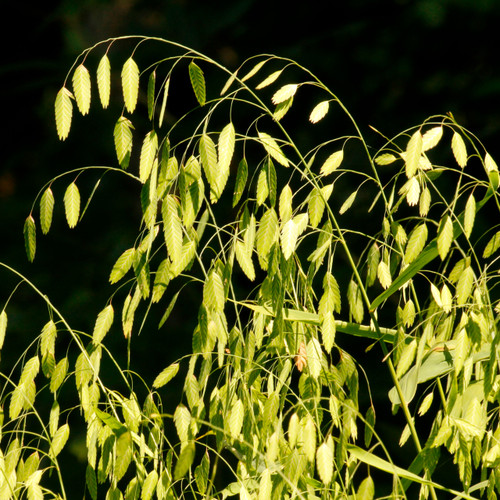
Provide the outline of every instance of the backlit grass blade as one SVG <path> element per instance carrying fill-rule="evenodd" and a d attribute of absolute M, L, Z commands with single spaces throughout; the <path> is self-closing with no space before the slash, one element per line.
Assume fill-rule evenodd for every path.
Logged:
<path fill-rule="evenodd" d="M 131 57 L 124 63 L 121 74 L 122 89 L 125 106 L 128 112 L 131 113 L 135 110 L 138 98 L 139 86 L 139 69 L 135 61 Z"/>
<path fill-rule="evenodd" d="M 63 87 L 59 91 L 56 97 L 55 104 L 55 114 L 57 134 L 60 140 L 65 140 L 69 133 L 71 126 L 73 106 L 72 101 L 73 95 L 67 88 Z"/>
<path fill-rule="evenodd" d="M 106 109 L 108 106 L 110 101 L 111 79 L 111 73 L 110 62 L 107 54 L 104 54 L 101 59 L 98 66 L 97 73 L 97 84 L 100 101 L 103 108 Z"/>
<path fill-rule="evenodd" d="M 36 226 L 33 218 L 30 214 L 25 222 L 23 232 L 27 256 L 29 261 L 33 262 L 35 256 L 36 250 Z"/>
<path fill-rule="evenodd" d="M 89 72 L 86 67 L 81 64 L 75 69 L 72 80 L 74 96 L 79 110 L 82 115 L 87 115 L 90 109 L 91 93 L 91 81 Z"/>
<path fill-rule="evenodd" d="M 48 233 L 51 225 L 53 213 L 54 203 L 54 199 L 53 192 L 49 186 L 44 192 L 40 200 L 40 222 L 43 235 Z"/>
<path fill-rule="evenodd" d="M 189 75 L 192 87 L 196 98 L 201 107 L 205 105 L 206 99 L 206 85 L 204 76 L 203 72 L 199 66 L 193 61 L 189 65 Z"/>
<path fill-rule="evenodd" d="M 73 181 L 67 188 L 64 197 L 64 201 L 65 213 L 68 225 L 70 228 L 74 228 L 78 222 L 80 210 L 80 194 L 77 186 Z"/>

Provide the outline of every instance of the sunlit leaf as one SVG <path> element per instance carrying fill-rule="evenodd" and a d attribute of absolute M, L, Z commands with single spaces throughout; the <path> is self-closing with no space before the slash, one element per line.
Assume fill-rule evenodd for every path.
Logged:
<path fill-rule="evenodd" d="M 406 153 L 405 158 L 405 168 L 406 176 L 409 178 L 413 177 L 416 173 L 418 168 L 421 156 L 422 150 L 422 136 L 420 130 L 417 130 L 411 137 L 407 145 Z"/>
<path fill-rule="evenodd" d="M 135 248 L 129 248 L 122 253 L 115 263 L 111 271 L 109 279 L 110 283 L 113 284 L 119 281 L 129 270 L 132 266 L 135 254 Z"/>
<path fill-rule="evenodd" d="M 288 100 L 294 96 L 298 88 L 298 84 L 286 84 L 273 94 L 272 100 L 273 104 L 277 105 L 283 102 Z"/>
<path fill-rule="evenodd" d="M 461 274 L 456 286 L 456 297 L 458 306 L 462 306 L 466 304 L 470 296 L 474 282 L 474 272 L 471 266 L 467 266 Z"/>
<path fill-rule="evenodd" d="M 108 304 L 98 315 L 95 324 L 93 332 L 93 343 L 97 344 L 101 343 L 105 336 L 108 332 L 113 322 L 114 316 L 114 310 L 111 304 Z"/>
<path fill-rule="evenodd" d="M 179 363 L 173 363 L 164 369 L 155 379 L 153 383 L 153 387 L 157 389 L 167 384 L 171 380 L 175 377 L 179 370 Z"/>
<path fill-rule="evenodd" d="M 64 201 L 65 213 L 68 225 L 70 228 L 74 228 L 78 222 L 80 211 L 80 194 L 77 185 L 73 181 L 66 189 L 63 201 Z"/>
<path fill-rule="evenodd" d="M 90 108 L 91 96 L 91 83 L 89 71 L 87 69 L 82 63 L 74 71 L 72 79 L 73 91 L 78 108 L 81 114 L 84 115 L 88 114 Z"/>
<path fill-rule="evenodd" d="M 247 251 L 246 247 L 244 243 L 240 241 L 236 241 L 235 250 L 236 258 L 241 268 L 244 272 L 247 277 L 252 281 L 255 279 L 255 270 L 251 255 Z"/>
<path fill-rule="evenodd" d="M 258 207 L 263 204 L 267 198 L 269 194 L 269 190 L 266 170 L 263 166 L 260 170 L 257 180 L 256 193 L 256 201 Z"/>
<path fill-rule="evenodd" d="M 67 441 L 69 436 L 70 430 L 69 424 L 64 424 L 57 430 L 52 440 L 51 447 L 51 454 L 54 458 L 61 452 L 65 445 Z"/>
<path fill-rule="evenodd" d="M 0 314 L 0 350 L 2 349 L 5 338 L 6 330 L 7 328 L 8 318 L 7 314 L 5 310 L 1 310 L 3 311 Z"/>
<path fill-rule="evenodd" d="M 356 282 L 353 280 L 351 280 L 348 287 L 347 296 L 351 315 L 356 322 L 360 323 L 363 321 L 364 313 L 364 307 L 360 289 Z"/>
<path fill-rule="evenodd" d="M 193 61 L 189 65 L 189 75 L 192 87 L 196 98 L 201 107 L 206 103 L 206 87 L 205 80 L 203 72 L 199 66 Z"/>
<path fill-rule="evenodd" d="M 388 165 L 392 163 L 397 160 L 397 157 L 390 153 L 385 153 L 378 155 L 375 159 L 375 163 L 382 166 L 384 165 Z"/>
<path fill-rule="evenodd" d="M 345 213 L 352 205 L 354 202 L 357 195 L 357 191 L 355 191 L 349 195 L 342 205 L 339 210 L 339 214 L 341 215 Z"/>
<path fill-rule="evenodd" d="M 468 159 L 467 154 L 466 146 L 464 141 L 462 137 L 458 132 L 454 132 L 451 145 L 453 154 L 456 160 L 460 167 L 465 167 Z"/>
<path fill-rule="evenodd" d="M 55 367 L 51 376 L 50 386 L 50 390 L 53 394 L 58 390 L 61 385 L 66 377 L 69 366 L 69 360 L 65 357 L 60 360 Z"/>
<path fill-rule="evenodd" d="M 312 123 L 316 123 L 323 119 L 326 115 L 328 113 L 329 107 L 329 101 L 322 101 L 315 106 L 311 112 L 309 117 L 309 121 Z"/>
<path fill-rule="evenodd" d="M 55 102 L 55 115 L 57 132 L 60 140 L 65 140 L 69 133 L 71 126 L 73 105 L 71 100 L 73 97 L 72 93 L 64 87 L 61 88 L 57 94 Z"/>
<path fill-rule="evenodd" d="M 288 183 L 283 188 L 280 195 L 279 200 L 279 213 L 282 224 L 285 224 L 291 217 L 293 212 L 292 209 L 292 203 L 293 193 Z"/>
<path fill-rule="evenodd" d="M 342 162 L 344 154 L 342 149 L 331 154 L 326 160 L 323 164 L 320 170 L 320 175 L 327 175 L 331 173 L 339 167 Z"/>
<path fill-rule="evenodd" d="M 231 407 L 226 418 L 227 418 L 229 434 L 233 439 L 237 439 L 241 431 L 245 414 L 245 409 L 243 403 L 240 399 L 237 399 Z"/>
<path fill-rule="evenodd" d="M 121 116 L 116 123 L 114 129 L 114 143 L 118 161 L 122 168 L 127 169 L 129 162 L 133 144 L 132 129 L 134 128 L 131 122 L 123 116 Z"/>
<path fill-rule="evenodd" d="M 220 197 L 226 185 L 229 176 L 231 163 L 233 157 L 235 145 L 235 131 L 234 126 L 231 122 L 224 127 L 219 136 L 218 145 L 218 170 L 216 178 L 216 186 L 217 188 L 216 193 L 217 199 Z"/>
<path fill-rule="evenodd" d="M 299 233 L 298 228 L 295 222 L 291 219 L 283 225 L 280 236 L 281 246 L 283 253 L 284 257 L 288 260 L 295 251 L 296 244 Z"/>
<path fill-rule="evenodd" d="M 488 242 L 483 252 L 483 256 L 484 258 L 488 258 L 496 252 L 500 246 L 500 231 L 497 231 L 491 238 Z"/>
<path fill-rule="evenodd" d="M 276 81 L 281 74 L 283 70 L 277 70 L 270 75 L 262 81 L 256 86 L 256 89 L 259 90 L 264 88 L 270 85 Z"/>
<path fill-rule="evenodd" d="M 158 147 L 158 138 L 156 132 L 153 130 L 147 133 L 144 139 L 141 150 L 140 159 L 139 169 L 140 179 L 142 183 L 145 183 L 148 179 L 150 175 L 156 155 Z"/>
<path fill-rule="evenodd" d="M 422 139 L 422 151 L 424 152 L 429 150 L 435 147 L 439 142 L 442 137 L 443 133 L 443 128 L 440 124 L 440 126 L 436 126 L 428 130 L 423 134 Z"/>
<path fill-rule="evenodd" d="M 40 223 L 43 235 L 49 232 L 51 225 L 53 213 L 54 203 L 54 199 L 53 192 L 49 186 L 44 192 L 40 200 Z"/>
<path fill-rule="evenodd" d="M 437 245 L 438 250 L 441 260 L 444 260 L 449 251 L 451 244 L 453 240 L 453 224 L 450 216 L 448 214 L 443 217 L 440 223 L 438 230 Z"/>
<path fill-rule="evenodd" d="M 334 456 L 334 444 L 332 435 L 330 434 L 324 443 L 319 446 L 316 452 L 316 467 L 320 478 L 322 482 L 326 485 L 330 484 L 333 476 Z"/>
<path fill-rule="evenodd" d="M 107 54 L 104 54 L 100 60 L 97 71 L 97 84 L 100 101 L 103 108 L 105 109 L 108 107 L 110 99 L 111 79 L 111 73 L 110 62 Z"/>
<path fill-rule="evenodd" d="M 162 128 L 161 127 L 163 123 L 166 109 L 166 105 L 169 92 L 169 90 L 170 78 L 167 78 L 164 84 L 162 101 L 158 122 L 158 127 Z"/>
<path fill-rule="evenodd" d="M 139 88 L 139 68 L 131 56 L 124 64 L 122 70 L 121 75 L 122 89 L 125 106 L 129 113 L 133 113 L 137 104 Z"/>
<path fill-rule="evenodd" d="M 267 261 L 268 255 L 273 244 L 277 241 L 279 233 L 278 232 L 279 224 L 278 217 L 273 207 L 271 207 L 262 215 L 256 235 L 256 249 L 260 260 Z"/>
<path fill-rule="evenodd" d="M 289 167 L 289 162 L 274 138 L 273 138 L 268 134 L 263 132 L 259 132 L 258 135 L 261 143 L 264 147 L 268 154 L 280 164 L 285 167 Z"/>
<path fill-rule="evenodd" d="M 427 240 L 428 232 L 426 224 L 422 223 L 414 229 L 410 235 L 406 248 L 404 256 L 404 260 L 408 265 L 415 260 L 424 248 Z"/>
<path fill-rule="evenodd" d="M 189 441 L 186 445 L 182 450 L 179 457 L 174 470 L 174 479 L 177 481 L 181 479 L 186 475 L 190 468 L 193 463 L 195 456 L 195 445 L 193 441 Z"/>
<path fill-rule="evenodd" d="M 388 264 L 384 261 L 383 260 L 378 263 L 377 270 L 377 276 L 382 287 L 385 289 L 389 288 L 389 287 L 392 283 L 392 278 Z"/>

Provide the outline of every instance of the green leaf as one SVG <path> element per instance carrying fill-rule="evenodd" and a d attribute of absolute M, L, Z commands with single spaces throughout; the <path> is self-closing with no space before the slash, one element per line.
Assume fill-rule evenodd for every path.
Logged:
<path fill-rule="evenodd" d="M 50 391 L 53 393 L 57 392 L 57 391 L 63 382 L 66 376 L 69 366 L 69 360 L 65 357 L 60 360 L 55 367 L 53 372 L 51 376 L 50 387 Z"/>
<path fill-rule="evenodd" d="M 74 228 L 78 222 L 80 210 L 80 194 L 78 188 L 73 181 L 66 189 L 63 202 L 64 200 L 65 213 L 68 225 L 70 228 Z"/>
<path fill-rule="evenodd" d="M 227 418 L 227 423 L 230 436 L 234 439 L 238 439 L 242 428 L 245 414 L 245 409 L 243 404 L 240 399 L 236 399 L 225 418 L 225 421 Z"/>
<path fill-rule="evenodd" d="M 135 254 L 135 248 L 129 248 L 122 253 L 115 263 L 111 271 L 109 279 L 110 283 L 113 284 L 117 282 L 129 271 L 132 266 Z"/>
<path fill-rule="evenodd" d="M 148 179 L 150 175 L 156 155 L 158 148 L 158 138 L 156 132 L 152 130 L 147 133 L 144 139 L 141 150 L 139 167 L 140 179 L 142 183 L 145 183 Z"/>
<path fill-rule="evenodd" d="M 124 476 L 127 471 L 132 460 L 133 454 L 133 442 L 131 433 L 127 430 L 127 431 L 121 433 L 116 439 L 116 457 L 114 469 L 114 476 L 117 482 Z"/>
<path fill-rule="evenodd" d="M 55 342 L 57 333 L 57 328 L 53 320 L 49 320 L 44 326 L 41 333 L 40 348 L 40 352 L 42 357 L 49 353 L 54 353 Z"/>
<path fill-rule="evenodd" d="M 269 134 L 262 132 L 258 132 L 259 140 L 264 147 L 267 153 L 280 164 L 285 167 L 289 167 L 289 162 L 274 138 L 272 138 Z"/>
<path fill-rule="evenodd" d="M 153 383 L 153 387 L 157 389 L 166 385 L 169 381 L 175 377 L 179 370 L 179 363 L 173 363 L 164 369 L 155 379 Z"/>
<path fill-rule="evenodd" d="M 360 288 L 354 280 L 351 280 L 348 287 L 347 295 L 350 311 L 353 318 L 357 323 L 361 323 L 363 321 L 364 313 L 364 308 Z"/>
<path fill-rule="evenodd" d="M 445 215 L 441 221 L 439 227 L 438 231 L 437 244 L 438 252 L 440 256 L 441 260 L 444 260 L 449 251 L 451 244 L 453 240 L 453 224 L 450 215 Z"/>
<path fill-rule="evenodd" d="M 221 276 L 219 274 L 215 269 L 212 269 L 205 282 L 203 289 L 203 303 L 208 310 L 212 310 L 216 312 L 223 312 L 225 300 L 224 288 Z"/>
<path fill-rule="evenodd" d="M 421 156 L 423 144 L 422 137 L 420 130 L 417 130 L 412 136 L 408 142 L 405 157 L 405 168 L 406 176 L 409 178 L 413 177 L 417 172 Z"/>
<path fill-rule="evenodd" d="M 397 158 L 397 157 L 392 154 L 388 153 L 384 153 L 379 155 L 375 158 L 375 163 L 382 166 L 391 164 L 398 159 Z"/>
<path fill-rule="evenodd" d="M 466 304 L 471 294 L 474 282 L 474 272 L 471 266 L 467 266 L 461 274 L 456 287 L 457 306 L 462 306 Z"/>
<path fill-rule="evenodd" d="M 182 479 L 187 473 L 194 461 L 195 455 L 195 443 L 190 440 L 182 450 L 179 457 L 174 470 L 174 477 L 175 481 Z"/>
<path fill-rule="evenodd" d="M 65 445 L 68 439 L 70 433 L 70 429 L 69 424 L 64 424 L 57 430 L 52 440 L 51 445 L 51 454 L 54 458 L 61 452 Z"/>
<path fill-rule="evenodd" d="M 189 75 L 192 87 L 196 98 L 201 107 L 205 105 L 206 99 L 206 89 L 205 80 L 203 72 L 199 66 L 193 61 L 189 65 Z"/>
<path fill-rule="evenodd" d="M 484 250 L 483 255 L 484 258 L 488 258 L 496 252 L 500 246 L 500 231 L 497 231 L 494 235 L 488 242 Z"/>
<path fill-rule="evenodd" d="M 298 88 L 298 84 L 286 84 L 273 94 L 272 100 L 273 104 L 277 105 L 286 101 L 287 101 L 294 96 Z"/>
<path fill-rule="evenodd" d="M 292 203 L 293 193 L 288 183 L 283 188 L 280 195 L 279 200 L 279 213 L 282 224 L 284 224 L 291 218 L 292 214 Z"/>
<path fill-rule="evenodd" d="M 294 253 L 299 233 L 299 229 L 293 219 L 291 219 L 283 225 L 280 236 L 281 246 L 285 259 L 288 260 L 292 255 Z"/>
<path fill-rule="evenodd" d="M 319 446 L 316 452 L 316 467 L 320 478 L 324 485 L 329 485 L 333 477 L 334 455 L 334 444 L 333 439 L 331 433 L 323 444 Z"/>
<path fill-rule="evenodd" d="M 476 212 L 476 202 L 473 193 L 471 193 L 467 201 L 464 213 L 464 221 L 463 225 L 464 229 L 464 234 L 468 239 L 471 235 L 474 224 Z"/>
<path fill-rule="evenodd" d="M 256 86 L 256 89 L 259 90 L 264 88 L 270 85 L 276 81 L 281 74 L 283 70 L 282 68 L 282 70 L 278 70 L 274 72 L 262 81 Z"/>
<path fill-rule="evenodd" d="M 344 153 L 342 149 L 331 154 L 326 160 L 323 164 L 320 170 L 320 175 L 328 175 L 337 169 L 341 164 L 343 160 Z"/>
<path fill-rule="evenodd" d="M 49 186 L 44 192 L 40 200 L 40 222 L 43 235 L 48 233 L 51 225 L 53 213 L 54 203 L 54 199 L 53 192 Z"/>
<path fill-rule="evenodd" d="M 29 261 L 33 262 L 35 256 L 36 250 L 36 227 L 35 222 L 32 216 L 33 215 L 29 215 L 25 221 L 23 231 L 26 252 Z"/>
<path fill-rule="evenodd" d="M 6 331 L 7 327 L 8 319 L 5 309 L 0 313 L 0 350 L 2 349 L 5 338 Z"/>
<path fill-rule="evenodd" d="M 315 106 L 311 112 L 309 117 L 309 121 L 314 124 L 318 122 L 324 118 L 328 112 L 329 108 L 329 101 L 322 101 Z"/>
<path fill-rule="evenodd" d="M 243 82 L 244 82 L 249 79 L 257 73 L 269 59 L 267 59 L 259 62 L 240 80 Z"/>
<path fill-rule="evenodd" d="M 335 321 L 332 311 L 328 311 L 325 315 L 322 316 L 321 325 L 321 333 L 323 345 L 327 353 L 330 353 L 335 343 L 336 328 Z"/>
<path fill-rule="evenodd" d="M 413 262 L 424 248 L 427 240 L 428 232 L 426 224 L 422 223 L 413 230 L 410 236 L 405 250 L 404 259 L 405 263 L 409 264 Z"/>
<path fill-rule="evenodd" d="M 206 452 L 203 457 L 200 463 L 196 468 L 194 473 L 196 484 L 200 493 L 203 495 L 205 494 L 208 483 L 208 479 L 210 470 L 210 460 L 208 452 Z"/>
<path fill-rule="evenodd" d="M 264 203 L 267 198 L 269 194 L 269 189 L 267 179 L 267 175 L 265 167 L 262 167 L 260 170 L 257 181 L 256 192 L 256 202 L 258 207 Z"/>
<path fill-rule="evenodd" d="M 141 500 L 150 500 L 155 492 L 158 481 L 158 473 L 154 468 L 146 477 L 142 486 L 141 495 Z"/>
<path fill-rule="evenodd" d="M 152 120 L 154 115 L 155 93 L 156 76 L 156 72 L 154 69 L 150 74 L 148 81 L 147 95 L 147 99 L 148 115 L 149 120 Z"/>
<path fill-rule="evenodd" d="M 95 345 L 101 343 L 105 336 L 108 332 L 113 322 L 114 316 L 114 310 L 111 304 L 108 304 L 98 315 L 95 324 L 93 332 L 93 341 Z"/>
<path fill-rule="evenodd" d="M 216 181 L 217 189 L 216 193 L 217 199 L 220 197 L 227 183 L 230 172 L 230 167 L 234 152 L 235 144 L 235 131 L 234 126 L 231 122 L 223 128 L 220 134 L 218 142 L 218 171 Z"/>
<path fill-rule="evenodd" d="M 303 425 L 302 435 L 303 439 L 302 444 L 302 449 L 308 461 L 313 462 L 315 458 L 316 454 L 316 427 L 313 418 L 308 414 L 305 418 L 304 416 L 305 421 Z"/>
<path fill-rule="evenodd" d="M 466 146 L 464 141 L 462 137 L 458 132 L 454 132 L 451 145 L 453 154 L 458 164 L 462 168 L 466 166 L 468 160 Z"/>
<path fill-rule="evenodd" d="M 215 201 L 217 198 L 216 194 L 217 192 L 217 179 L 218 173 L 217 154 L 215 144 L 208 134 L 204 133 L 200 139 L 199 144 L 199 149 L 201 161 L 207 179 L 211 189 L 211 200 Z"/>
<path fill-rule="evenodd" d="M 139 88 L 139 79 L 140 75 L 138 66 L 131 56 L 124 64 L 122 70 L 121 74 L 122 90 L 126 109 L 129 113 L 133 113 L 137 104 Z"/>
<path fill-rule="evenodd" d="M 97 484 L 97 480 L 95 471 L 90 464 L 87 464 L 86 471 L 86 486 L 92 499 L 93 500 L 97 500 L 97 491 L 98 487 Z"/>
<path fill-rule="evenodd" d="M 441 124 L 432 128 L 428 130 L 423 134 L 422 139 L 422 152 L 428 151 L 433 148 L 438 144 L 442 137 L 443 133 L 443 128 Z"/>
<path fill-rule="evenodd" d="M 235 207 L 240 200 L 243 194 L 246 184 L 248 176 L 248 166 L 247 162 L 244 157 L 239 163 L 237 172 L 236 176 L 235 185 L 233 196 L 232 206 Z"/>
<path fill-rule="evenodd" d="M 348 198 L 346 199 L 342 205 L 339 210 L 339 214 L 341 215 L 345 213 L 352 205 L 357 195 L 357 191 L 354 191 L 354 192 L 350 194 Z"/>
<path fill-rule="evenodd" d="M 56 97 L 55 104 L 55 114 L 57 134 L 60 140 L 65 140 L 69 133 L 71 126 L 73 105 L 71 100 L 73 97 L 72 93 L 64 87 L 59 90 L 59 91 Z"/>
<path fill-rule="evenodd" d="M 89 71 L 87 69 L 82 63 L 75 70 L 72 77 L 73 91 L 78 108 L 82 115 L 88 114 L 90 108 L 91 96 L 91 83 Z"/>
<path fill-rule="evenodd" d="M 189 429 L 191 422 L 191 414 L 188 408 L 180 403 L 177 407 L 174 413 L 173 419 L 176 430 L 182 445 L 188 441 L 189 435 Z"/>
<path fill-rule="evenodd" d="M 169 89 L 170 79 L 168 76 L 164 84 L 162 103 L 158 122 L 158 127 L 161 128 L 164 119 Z"/>
<path fill-rule="evenodd" d="M 259 259 L 261 262 L 267 262 L 268 256 L 272 246 L 278 239 L 278 232 L 279 224 L 278 217 L 273 207 L 270 207 L 263 215 L 260 221 L 258 230 L 256 236 L 256 248 Z"/>
<path fill-rule="evenodd" d="M 182 256 L 183 233 L 181 220 L 179 214 L 179 205 L 176 199 L 173 195 L 167 194 L 163 201 L 162 211 L 164 234 L 167 249 L 172 262 L 176 262 L 180 260 Z"/>
<path fill-rule="evenodd" d="M 132 129 L 134 128 L 131 122 L 123 116 L 121 116 L 116 123 L 114 129 L 114 141 L 115 149 L 118 161 L 121 167 L 125 169 L 127 168 L 129 163 L 133 142 Z"/>
<path fill-rule="evenodd" d="M 235 246 L 235 252 L 236 258 L 241 268 L 249 280 L 253 281 L 255 278 L 255 270 L 251 254 L 247 250 L 246 245 L 240 241 L 236 241 Z"/>
<path fill-rule="evenodd" d="M 392 278 L 388 264 L 384 261 L 380 261 L 377 267 L 377 276 L 382 287 L 385 289 L 389 288 L 389 287 L 392 283 Z"/>
<path fill-rule="evenodd" d="M 356 500 L 373 500 L 375 492 L 375 488 L 374 481 L 370 475 L 363 480 L 359 486 L 358 490 L 356 494 Z"/>
<path fill-rule="evenodd" d="M 110 101 L 111 79 L 111 73 L 110 62 L 107 54 L 104 54 L 100 60 L 97 71 L 97 84 L 100 101 L 103 108 L 106 109 L 108 106 Z"/>

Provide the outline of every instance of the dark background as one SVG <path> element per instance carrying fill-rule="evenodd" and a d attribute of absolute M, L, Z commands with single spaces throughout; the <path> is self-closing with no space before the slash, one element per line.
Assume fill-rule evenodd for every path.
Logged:
<path fill-rule="evenodd" d="M 493 157 L 499 158 L 500 100 L 500 68 L 498 61 L 500 3 L 493 0 L 446 0 L 322 2 L 265 2 L 253 0 L 214 1 L 176 0 L 159 1 L 129 0 L 95 0 L 61 2 L 11 3 L 9 14 L 2 14 L 3 49 L 0 64 L 2 115 L 0 175 L 0 261 L 23 272 L 61 310 L 76 330 L 91 331 L 96 316 L 114 289 L 106 282 L 110 268 L 120 253 L 132 245 L 140 222 L 136 186 L 109 176 L 105 177 L 83 221 L 73 231 L 66 228 L 61 200 L 70 178 L 53 185 L 57 208 L 52 232 L 43 238 L 39 229 L 35 264 L 27 264 L 21 228 L 41 188 L 53 177 L 71 169 L 91 165 L 115 164 L 111 130 L 117 113 L 100 113 L 94 91 L 91 117 L 83 119 L 75 109 L 72 132 L 64 144 L 57 140 L 52 103 L 76 56 L 99 40 L 115 36 L 139 34 L 166 38 L 193 47 L 233 69 L 250 56 L 264 52 L 294 59 L 317 75 L 342 100 L 369 138 L 369 124 L 389 136 L 423 121 L 429 115 L 452 112 L 459 122 L 479 136 Z M 26 285 L 20 286 L 9 303 L 9 327 L 0 369 L 7 372 L 47 320 L 47 308 Z M 167 333 L 145 332 L 148 342 L 137 343 L 136 367 L 150 384 L 154 376 L 190 344 L 180 342 L 178 333 L 172 332 L 174 343 Z M 0 268 L 0 309 L 20 279 Z M 84 177 L 79 183 L 84 204 L 97 178 Z M 118 357 L 125 356 L 125 344 L 117 327 Z M 126 41 L 119 50 L 126 57 L 134 45 Z"/>

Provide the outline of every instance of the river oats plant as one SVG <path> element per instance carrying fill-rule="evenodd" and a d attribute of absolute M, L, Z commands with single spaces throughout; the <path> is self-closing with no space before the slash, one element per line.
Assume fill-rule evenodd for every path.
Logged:
<path fill-rule="evenodd" d="M 369 146 L 356 121 L 329 87 L 296 62 L 270 55 L 252 57 L 233 72 L 207 56 L 170 41 L 141 37 L 106 40 L 80 54 L 55 99 L 56 134 L 64 141 L 70 132 L 74 111 L 86 116 L 92 105 L 107 108 L 111 97 L 124 103 L 113 130 L 104 130 L 116 150 L 116 165 L 78 168 L 58 176 L 42 188 L 23 227 L 28 260 L 35 259 L 37 232 L 49 233 L 54 207 L 60 202 L 70 229 L 82 220 L 79 180 L 110 174 L 124 176 L 135 186 L 142 217 L 136 240 L 129 242 L 109 272 L 110 298 L 96 315 L 94 331 L 78 332 L 45 293 L 4 262 L 2 268 L 33 288 L 49 309 L 35 342 L 30 344 L 11 373 L 2 373 L 1 397 L 0 498 L 223 499 L 234 496 L 244 499 L 496 498 L 500 488 L 499 256 L 499 173 L 496 163 L 477 138 L 448 115 L 432 117 L 390 139 L 373 129 L 368 132 L 381 148 Z M 60 466 L 78 418 L 85 429 L 85 492 L 72 493 Z M 158 343 L 144 349 L 165 349 L 165 362 L 149 380 L 129 369 L 141 329 L 158 329 Z M 196 311 L 190 351 L 177 360 L 168 358 L 168 346 L 176 343 L 179 334 L 171 322 L 174 315 L 191 315 Z M 9 346 L 8 304 L 15 299 L 15 292 L 0 305 L 0 345 Z M 162 44 L 163 58 L 137 66 L 146 44 Z M 345 133 L 317 144 L 307 144 L 318 130 L 331 131 L 342 122 Z M 110 338 L 123 336 L 124 366 L 106 345 Z M 381 427 L 380 415 L 391 416 L 404 424 L 391 435 Z M 111 62 L 116 44 L 135 43 L 127 58 Z M 181 307 L 188 288 L 197 289 L 199 302 Z M 53 401 L 50 412 L 41 410 L 37 402 L 46 393 Z M 114 364 L 115 380 L 100 373 L 103 362 Z M 64 185 L 64 199 L 55 201 L 52 185 Z M 148 320 L 154 308 L 161 309 L 159 325 Z M 182 111 L 172 120 L 171 104 Z M 110 89 L 120 83 L 122 96 Z M 72 392 L 77 406 L 66 403 Z"/>

